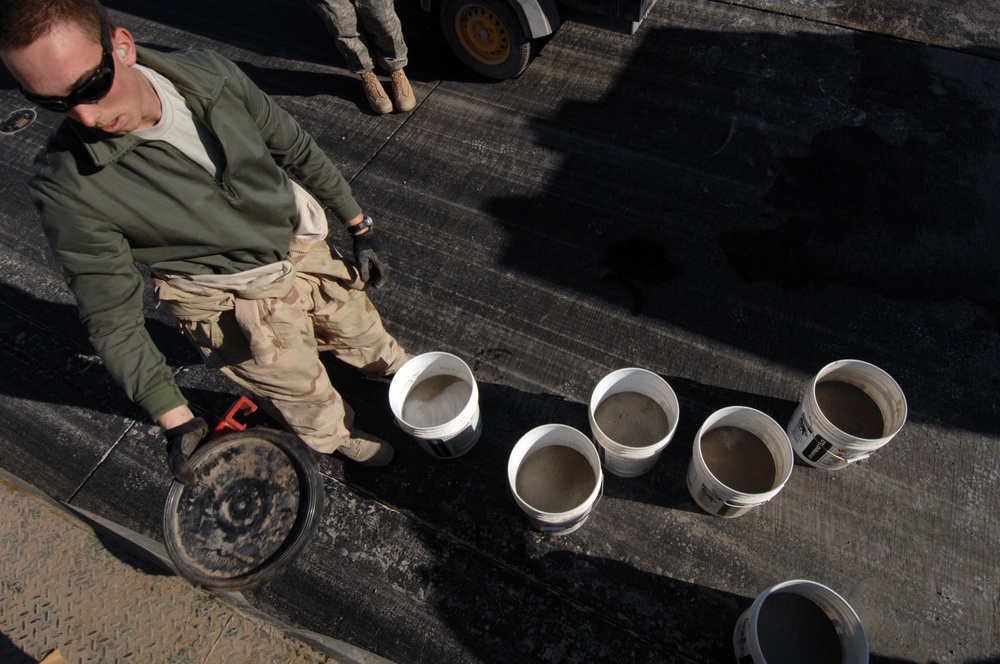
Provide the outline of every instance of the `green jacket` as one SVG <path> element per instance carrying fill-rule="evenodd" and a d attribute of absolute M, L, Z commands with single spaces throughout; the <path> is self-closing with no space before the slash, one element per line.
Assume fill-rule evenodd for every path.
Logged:
<path fill-rule="evenodd" d="M 193 110 L 218 138 L 226 160 L 221 182 L 170 145 L 162 142 L 144 142 L 133 136 L 114 137 L 67 119 L 60 125 L 38 157 L 30 187 L 46 235 L 77 302 L 95 350 L 127 394 L 154 418 L 186 402 L 174 381 L 173 375 L 145 329 L 143 311 L 144 280 L 133 261 L 170 272 L 194 274 L 230 274 L 285 259 L 296 218 L 294 198 L 285 168 L 343 223 L 362 212 L 340 172 L 296 121 L 250 81 L 233 63 L 211 52 L 197 51 L 167 55 L 139 49 L 139 62 L 170 79 Z"/>

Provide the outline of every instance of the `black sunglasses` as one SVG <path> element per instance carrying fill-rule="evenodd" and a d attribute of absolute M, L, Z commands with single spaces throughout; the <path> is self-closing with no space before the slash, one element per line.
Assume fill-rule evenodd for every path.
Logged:
<path fill-rule="evenodd" d="M 102 61 L 86 80 L 71 90 L 70 94 L 64 97 L 49 97 L 39 96 L 29 92 L 20 87 L 22 93 L 26 99 L 45 109 L 61 113 L 67 112 L 77 105 L 96 103 L 107 95 L 114 83 L 114 63 L 109 29 L 105 23 L 103 27 L 101 41 L 103 49 Z"/>

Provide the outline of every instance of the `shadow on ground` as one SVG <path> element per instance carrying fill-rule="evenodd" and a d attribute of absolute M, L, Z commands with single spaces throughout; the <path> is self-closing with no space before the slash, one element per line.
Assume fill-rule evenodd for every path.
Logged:
<path fill-rule="evenodd" d="M 0 659 L 7 664 L 38 664 L 38 660 L 28 655 L 15 644 L 10 639 L 6 634 L 0 632 Z"/>
<path fill-rule="evenodd" d="M 832 360 L 855 356 L 882 366 L 900 382 L 911 403 L 912 417 L 981 432 L 996 431 L 1000 418 L 989 396 L 1000 384 L 1000 232 L 993 221 L 1000 210 L 1000 117 L 992 63 L 969 69 L 961 55 L 863 34 L 851 36 L 710 32 L 651 27 L 616 80 L 597 102 L 561 102 L 555 116 L 530 120 L 536 144 L 563 157 L 545 190 L 531 196 L 494 198 L 486 206 L 509 240 L 501 262 L 522 274 L 619 304 L 634 316 L 658 321 L 812 373 Z"/>

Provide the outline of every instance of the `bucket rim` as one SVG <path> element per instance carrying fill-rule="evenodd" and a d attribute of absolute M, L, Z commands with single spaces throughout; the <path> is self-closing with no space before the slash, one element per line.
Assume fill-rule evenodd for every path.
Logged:
<path fill-rule="evenodd" d="M 732 495 L 720 498 L 724 502 L 747 499 L 748 503 L 742 507 L 754 507 L 764 504 L 777 495 L 790 479 L 794 466 L 795 452 L 785 429 L 766 413 L 748 406 L 730 406 L 715 411 L 707 417 L 695 435 L 692 453 L 692 460 L 699 472 L 703 472 L 718 486 L 723 488 Z M 786 468 L 780 479 L 776 477 L 774 486 L 766 492 L 756 493 L 741 492 L 727 485 L 712 473 L 702 455 L 700 442 L 703 435 L 709 431 L 727 416 L 742 412 L 761 417 L 767 426 L 781 433 L 780 438 L 788 445 L 780 445 L 784 464 Z M 773 456 L 775 452 L 766 441 L 761 439 Z"/>
<path fill-rule="evenodd" d="M 834 432 L 838 435 L 837 445 L 855 451 L 872 452 L 886 445 L 903 429 L 908 417 L 908 405 L 905 394 L 895 379 L 883 369 L 867 361 L 855 359 L 842 359 L 828 363 L 813 376 L 806 389 L 805 399 L 810 405 L 810 416 L 814 417 L 830 432 Z M 851 434 L 839 428 L 830 420 L 819 406 L 816 394 L 816 386 L 834 372 L 852 367 L 862 367 L 874 373 L 897 394 L 902 403 L 898 424 L 889 432 L 878 438 L 862 438 Z M 884 419 L 886 413 L 882 413 Z"/>
<path fill-rule="evenodd" d="M 625 367 L 613 371 L 602 377 L 595 386 L 588 401 L 588 418 L 595 441 L 609 453 L 623 459 L 641 461 L 658 455 L 672 440 L 677 430 L 680 418 L 680 403 L 671 385 L 660 375 L 647 369 L 636 367 Z M 630 446 L 617 442 L 605 433 L 597 423 L 594 415 L 599 405 L 609 396 L 634 389 L 624 390 L 608 393 L 608 388 L 616 384 L 621 377 L 629 374 L 642 376 L 651 381 L 658 387 L 665 388 L 666 400 L 672 408 L 664 408 L 657 399 L 647 394 L 642 395 L 653 399 L 664 411 L 670 425 L 666 435 L 652 444 L 644 446 Z M 603 386 L 605 392 L 599 392 Z"/>
<path fill-rule="evenodd" d="M 405 363 L 393 376 L 389 386 L 388 399 L 391 412 L 398 427 L 413 436 L 426 439 L 446 439 L 458 434 L 475 421 L 479 408 L 479 393 L 478 384 L 469 366 L 458 356 L 442 351 L 432 351 L 415 356 Z M 413 386 L 425 377 L 424 371 L 432 367 L 436 359 L 446 359 L 453 362 L 456 371 L 449 370 L 449 367 L 439 367 L 441 371 L 425 376 L 429 378 L 441 375 L 457 376 L 472 388 L 467 403 L 455 417 L 445 422 L 427 427 L 415 426 L 402 417 L 403 405 Z"/>
<path fill-rule="evenodd" d="M 508 458 L 507 473 L 509 492 L 520 507 L 530 509 L 533 515 L 540 517 L 557 517 L 572 514 L 588 504 L 592 510 L 603 493 L 604 475 L 599 456 L 590 438 L 577 429 L 568 425 L 555 423 L 536 426 L 521 436 L 515 444 Z M 543 436 L 557 431 L 576 437 L 579 444 L 587 446 L 588 452 L 581 452 L 595 472 L 595 486 L 586 499 L 573 509 L 560 512 L 548 512 L 535 507 L 523 499 L 516 490 L 516 477 L 522 463 L 529 455 L 524 451 L 536 443 L 545 441 Z M 536 449 L 562 444 L 558 440 L 540 446 Z M 516 466 L 514 462 L 518 452 L 521 452 Z M 579 451 L 577 448 L 566 445 L 561 445 Z"/>
<path fill-rule="evenodd" d="M 831 588 L 819 582 L 807 579 L 791 579 L 770 586 L 756 596 L 750 607 L 746 610 L 748 626 L 748 642 L 754 661 L 765 661 L 758 637 L 758 621 L 764 602 L 773 595 L 782 592 L 794 592 L 794 588 L 807 588 L 824 597 L 838 615 L 838 619 L 844 623 L 844 630 L 837 629 L 842 647 L 857 639 L 856 647 L 860 650 L 860 661 L 866 662 L 870 653 L 870 644 L 862 622 L 851 604 L 841 595 Z M 794 593 L 816 602 L 816 600 L 806 594 L 798 592 Z M 737 629 L 742 619 L 737 621 Z"/>

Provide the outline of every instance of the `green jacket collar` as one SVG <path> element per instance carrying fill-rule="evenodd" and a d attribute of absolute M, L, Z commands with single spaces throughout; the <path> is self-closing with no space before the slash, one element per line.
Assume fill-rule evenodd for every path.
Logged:
<path fill-rule="evenodd" d="M 164 54 L 137 47 L 137 62 L 170 79 L 198 117 L 204 121 L 222 91 L 226 77 L 189 61 L 183 54 Z M 77 134 L 96 166 L 101 167 L 116 163 L 143 141 L 131 135 L 113 136 L 71 120 L 66 120 Z"/>

